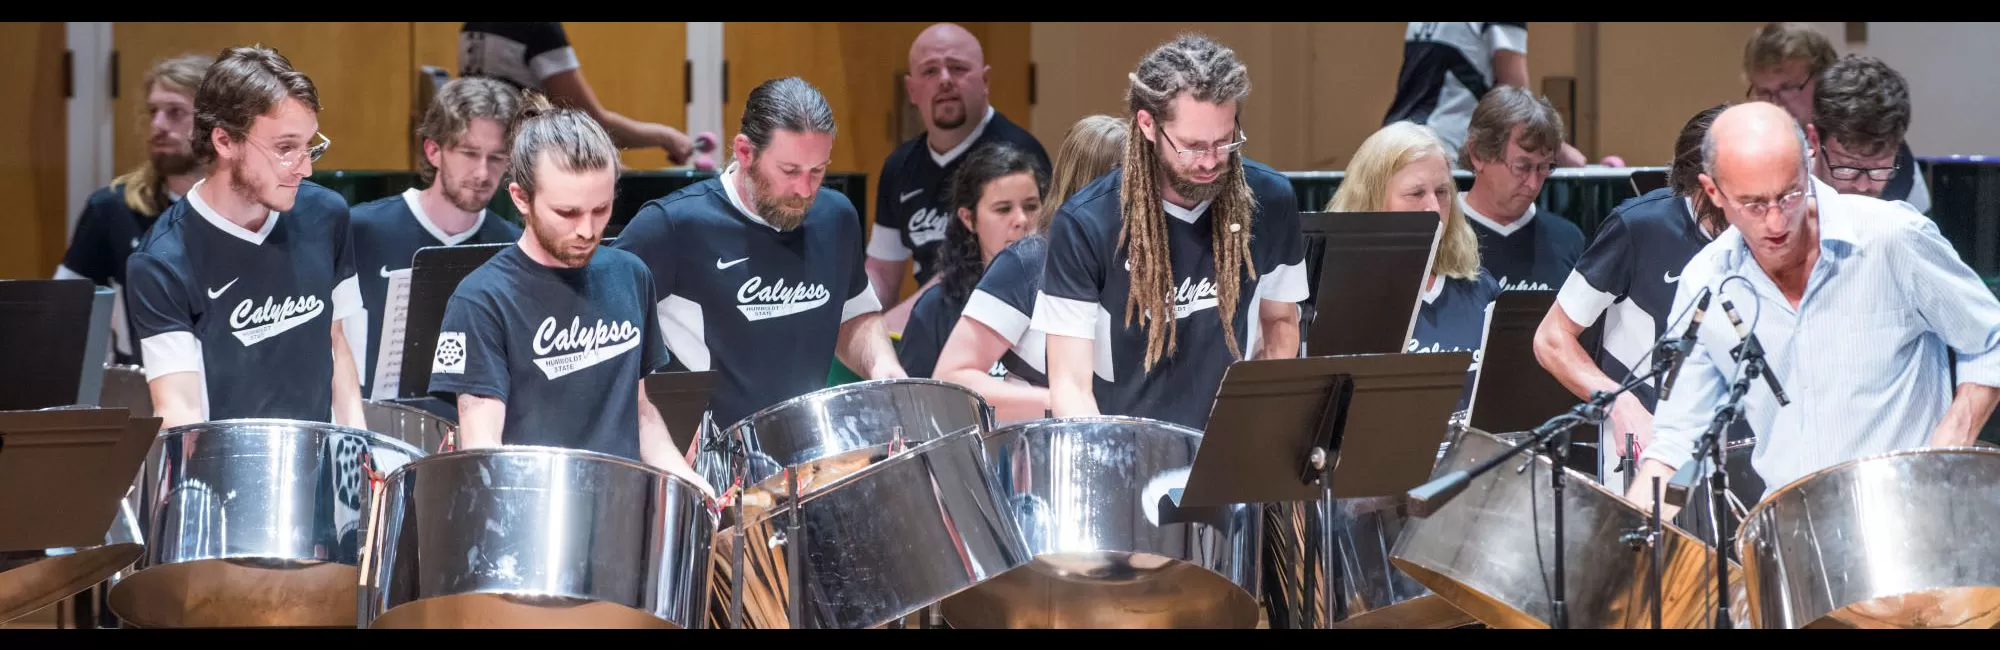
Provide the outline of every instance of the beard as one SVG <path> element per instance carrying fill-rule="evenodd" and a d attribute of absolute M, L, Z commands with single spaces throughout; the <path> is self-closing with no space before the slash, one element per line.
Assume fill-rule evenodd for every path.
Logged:
<path fill-rule="evenodd" d="M 152 153 L 149 158 L 151 164 L 157 173 L 162 176 L 175 176 L 185 174 L 197 169 L 198 163 L 192 152 L 185 151 L 170 153 Z"/>
<path fill-rule="evenodd" d="M 569 267 L 578 268 L 585 266 L 594 256 L 599 240 L 593 238 L 587 246 L 577 247 L 580 242 L 563 234 L 545 229 L 540 218 L 530 215 L 524 220 L 528 223 L 530 232 L 540 247 L 559 262 Z"/>
<path fill-rule="evenodd" d="M 934 103 L 932 118 L 937 127 L 944 130 L 955 129 L 965 124 L 968 118 L 963 99 L 954 99 L 943 102 Z"/>
<path fill-rule="evenodd" d="M 497 188 L 486 188 L 472 182 L 459 182 L 448 177 L 440 171 L 435 182 L 443 183 L 443 194 L 454 207 L 469 212 L 476 212 L 483 209 L 490 201 Z"/>
<path fill-rule="evenodd" d="M 814 201 L 815 196 L 795 197 L 783 199 L 774 198 L 775 193 L 759 171 L 753 167 L 745 169 L 749 176 L 751 188 L 751 203 L 758 216 L 774 227 L 782 231 L 789 231 L 801 226 Z"/>
<path fill-rule="evenodd" d="M 229 189 L 245 202 L 262 206 L 268 209 L 275 209 L 264 202 L 246 175 L 247 166 L 241 158 L 229 163 Z"/>
<path fill-rule="evenodd" d="M 1197 203 L 1214 199 L 1229 183 L 1233 182 L 1235 173 L 1233 163 L 1226 163 L 1215 180 L 1207 183 L 1197 183 L 1186 178 L 1166 160 L 1162 157 L 1159 161 L 1159 173 L 1165 176 L 1172 190 L 1185 199 Z"/>

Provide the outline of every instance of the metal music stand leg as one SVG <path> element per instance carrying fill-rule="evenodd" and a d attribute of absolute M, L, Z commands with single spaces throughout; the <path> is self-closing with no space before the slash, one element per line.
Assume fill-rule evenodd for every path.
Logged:
<path fill-rule="evenodd" d="M 738 439 L 717 441 L 725 448 L 725 457 L 730 462 L 732 481 L 745 486 L 732 501 L 733 519 L 738 532 L 734 540 L 732 552 L 730 623 L 730 629 L 742 629 L 742 619 L 744 612 L 744 586 L 746 582 L 744 571 L 745 540 L 750 530 L 743 516 L 743 502 L 747 488 L 748 458 L 747 448 L 743 447 Z M 704 422 L 712 435 L 715 431 L 712 419 L 705 413 Z"/>
<path fill-rule="evenodd" d="M 1334 502 L 1331 485 L 1332 463 L 1328 463 L 1321 481 L 1320 544 L 1320 582 L 1322 605 L 1322 629 L 1333 629 L 1337 607 L 1334 588 L 1335 576 L 1335 559 L 1333 533 Z"/>
<path fill-rule="evenodd" d="M 789 576 L 787 594 L 788 620 L 792 629 L 810 629 L 801 616 L 804 582 L 799 548 L 804 541 L 799 512 L 803 504 L 799 501 L 798 474 L 795 468 L 787 468 L 785 472 L 787 477 L 789 502 L 785 554 Z"/>

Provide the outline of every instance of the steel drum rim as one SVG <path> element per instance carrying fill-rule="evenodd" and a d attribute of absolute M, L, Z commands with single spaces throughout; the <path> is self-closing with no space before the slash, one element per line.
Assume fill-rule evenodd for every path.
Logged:
<path fill-rule="evenodd" d="M 1134 425 L 1160 429 L 1188 436 L 1200 440 L 1204 438 L 1203 432 L 1187 427 L 1169 422 L 1134 416 L 1112 415 L 1093 415 L 1056 418 L 1046 418 L 1021 422 L 993 429 L 982 434 L 983 439 L 990 440 L 1004 434 L 1010 434 L 1017 431 L 1023 432 L 1035 428 L 1060 427 L 1066 425 L 1095 424 L 1126 425 Z"/>
<path fill-rule="evenodd" d="M 2000 457 L 2000 449 L 1966 445 L 1968 446 L 1916 447 L 1879 453 L 1850 460 L 1810 473 L 1794 480 L 1775 490 L 1770 490 L 1769 494 L 1748 510 L 1743 531 L 1739 535 L 1739 546 L 1754 535 L 1755 530 L 1748 524 L 1770 508 L 1781 497 L 1800 490 L 1804 484 L 1829 475 L 1850 470 L 1861 465 L 1907 456 L 1972 454 Z"/>
<path fill-rule="evenodd" d="M 306 430 L 318 433 L 337 433 L 353 435 L 369 439 L 372 443 L 390 447 L 410 453 L 413 459 L 421 459 L 430 455 L 414 445 L 388 435 L 364 429 L 325 422 L 268 418 L 243 418 L 241 419 L 215 420 L 178 426 L 161 431 L 155 438 L 156 442 L 172 437 L 179 437 L 186 434 L 211 432 L 236 433 L 249 429 L 271 429 Z"/>
<path fill-rule="evenodd" d="M 759 508 L 755 513 L 748 512 L 750 506 L 745 506 L 745 519 L 754 524 L 768 521 L 787 512 L 796 504 L 809 503 L 831 495 L 841 488 L 883 472 L 896 461 L 916 457 L 957 442 L 961 436 L 974 435 L 977 431 L 962 431 L 912 443 L 899 452 L 840 477 L 821 486 L 811 492 L 799 495 L 797 501 L 778 502 L 768 507 Z M 734 520 L 732 513 L 729 526 L 722 526 L 720 518 L 714 522 L 718 534 L 743 529 L 744 523 Z M 984 452 L 984 437 L 979 439 L 982 456 Z M 789 493 L 779 492 L 774 497 L 789 497 Z M 772 477 L 782 476 L 782 469 Z"/>
<path fill-rule="evenodd" d="M 603 462 L 639 470 L 678 484 L 681 488 L 691 492 L 697 491 L 694 485 L 685 479 L 650 464 L 607 453 L 575 448 L 541 445 L 501 445 L 458 450 L 416 458 L 384 475 L 384 482 L 394 482 L 401 479 L 414 468 L 475 457 L 530 456 L 542 457 L 555 456 Z"/>
<path fill-rule="evenodd" d="M 838 393 L 853 389 L 899 384 L 916 385 L 927 385 L 953 389 L 970 397 L 983 407 L 988 404 L 980 394 L 959 384 L 924 378 L 890 378 L 858 382 L 825 388 L 785 400 L 759 410 L 724 428 L 724 432 L 734 432 L 776 413 Z"/>
<path fill-rule="evenodd" d="M 419 416 L 439 421 L 456 428 L 457 424 L 446 417 L 408 404 L 384 400 L 363 400 L 364 407 L 375 407 Z"/>
<path fill-rule="evenodd" d="M 1589 490 L 1608 497 L 1642 515 L 1648 511 L 1641 505 L 1633 501 L 1572 469 L 1564 468 L 1578 475 L 1569 478 L 1582 480 L 1570 480 L 1565 482 L 1566 489 L 1572 489 L 1580 485 Z M 1711 554 L 1717 552 L 1717 546 L 1703 542 L 1700 537 L 1673 523 L 1666 518 L 1662 518 L 1660 525 L 1663 531 L 1672 531 L 1686 538 L 1689 542 L 1708 549 Z M 1496 434 L 1468 427 L 1466 433 L 1479 433 L 1492 437 L 1507 448 L 1511 448 L 1515 443 L 1510 443 Z M 1532 454 L 1538 464 L 1545 462 L 1553 464 L 1553 460 L 1540 451 L 1523 451 Z M 1426 520 L 1430 517 L 1418 517 L 1411 515 L 1412 520 Z"/>

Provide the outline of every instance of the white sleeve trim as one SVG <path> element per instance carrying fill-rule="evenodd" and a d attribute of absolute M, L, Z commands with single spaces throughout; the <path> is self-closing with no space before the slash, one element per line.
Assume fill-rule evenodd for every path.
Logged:
<path fill-rule="evenodd" d="M 572 46 L 565 46 L 560 48 L 545 52 L 535 57 L 529 61 L 529 66 L 537 81 L 544 81 L 560 73 L 580 68 L 580 62 Z"/>
<path fill-rule="evenodd" d="M 90 279 L 63 265 L 59 264 L 54 273 L 53 279 L 58 280 L 82 279 L 87 280 Z"/>
<path fill-rule="evenodd" d="M 1489 43 L 1494 51 L 1506 50 L 1523 54 L 1527 53 L 1528 36 L 1526 28 L 1508 25 L 1495 25 L 1489 32 L 1488 37 Z"/>
<path fill-rule="evenodd" d="M 1580 272 L 1572 270 L 1569 276 L 1561 287 L 1557 297 L 1557 303 L 1568 318 L 1583 327 L 1591 327 L 1616 299 L 1612 294 L 1601 291 L 1592 286 Z"/>
<path fill-rule="evenodd" d="M 1031 320 L 1030 316 L 1021 312 L 1011 305 L 984 291 L 975 290 L 971 295 L 961 313 L 962 317 L 970 318 L 988 326 L 1014 346 L 1019 346 L 1030 326 Z"/>
<path fill-rule="evenodd" d="M 1053 296 L 1043 292 L 1038 292 L 1031 328 L 1045 333 L 1083 339 L 1095 339 L 1099 308 L 1095 303 Z"/>
<path fill-rule="evenodd" d="M 909 259 L 912 255 L 912 251 L 901 242 L 901 231 L 880 225 L 873 225 L 866 251 L 867 257 L 888 261 L 903 261 Z"/>
<path fill-rule="evenodd" d="M 149 382 L 167 375 L 183 372 L 203 373 L 204 365 L 201 344 L 191 331 L 175 331 L 151 336 L 141 341 L 141 348 L 145 362 L 143 367 L 146 378 Z"/>
<path fill-rule="evenodd" d="M 1294 303 L 1303 301 L 1310 297 L 1310 290 L 1303 264 L 1280 264 L 1261 280 L 1259 293 L 1265 300 Z"/>
<path fill-rule="evenodd" d="M 358 289 L 358 276 L 350 276 L 337 284 L 331 295 L 334 313 L 332 317 L 336 321 L 343 321 L 356 314 L 364 311 L 364 304 Z M 366 336 L 366 331 L 362 330 L 362 335 Z"/>
<path fill-rule="evenodd" d="M 864 282 L 857 294 L 844 303 L 841 321 L 843 324 L 856 317 L 869 313 L 882 311 L 882 307 L 871 282 Z"/>

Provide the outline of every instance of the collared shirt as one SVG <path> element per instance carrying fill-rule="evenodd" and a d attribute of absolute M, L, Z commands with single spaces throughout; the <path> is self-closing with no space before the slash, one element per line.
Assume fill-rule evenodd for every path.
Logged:
<path fill-rule="evenodd" d="M 1752 257 L 1739 230 L 1728 229 L 1688 263 L 1673 304 L 1676 315 L 1692 303 L 1703 286 L 1717 290 L 1699 333 L 1697 346 L 1684 365 L 1670 398 L 1660 403 L 1652 444 L 1643 456 L 1677 466 L 1690 459 L 1739 370 L 1729 353 L 1741 340 L 1720 304 L 1727 297 L 1764 349 L 1768 366 L 1787 394 L 1790 404 L 1780 407 L 1763 377 L 1755 379 L 1743 400 L 1743 418 L 1760 437 L 1751 462 L 1770 493 L 1816 471 L 1871 455 L 1925 446 L 1953 399 L 1946 348 L 1957 349 L 1959 382 L 2000 387 L 2000 302 L 1941 235 L 1933 222 L 1902 204 L 1835 192 L 1815 181 L 1821 256 L 1811 271 L 1799 306 L 1795 309 Z"/>

